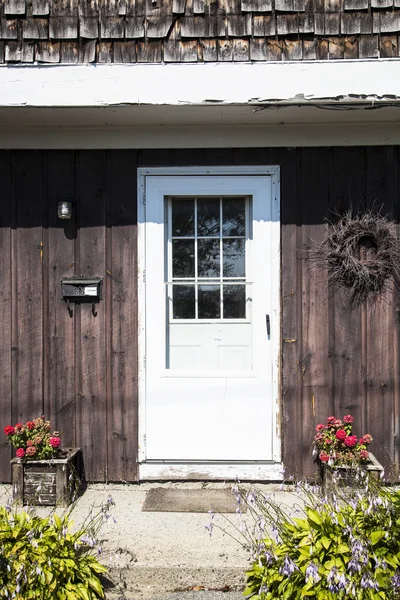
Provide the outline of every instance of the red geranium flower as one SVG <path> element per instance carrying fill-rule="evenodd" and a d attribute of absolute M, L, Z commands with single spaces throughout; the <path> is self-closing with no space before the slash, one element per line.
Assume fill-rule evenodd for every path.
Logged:
<path fill-rule="evenodd" d="M 16 456 L 19 458 L 23 458 L 25 455 L 25 450 L 22 448 L 18 448 L 16 452 Z"/>
<path fill-rule="evenodd" d="M 366 434 L 362 436 L 359 441 L 361 445 L 367 445 L 371 443 L 373 439 L 371 435 L 370 434 Z"/>
<path fill-rule="evenodd" d="M 369 452 L 366 450 L 361 450 L 360 453 L 360 459 L 364 460 L 368 460 L 369 456 Z"/>
<path fill-rule="evenodd" d="M 58 448 L 60 444 L 60 440 L 61 441 L 59 437 L 51 437 L 49 441 L 50 445 L 54 448 Z"/>
<path fill-rule="evenodd" d="M 336 432 L 336 438 L 341 441 L 344 441 L 347 436 L 346 430 L 340 429 Z"/>
<path fill-rule="evenodd" d="M 318 424 L 316 427 L 316 431 L 319 432 L 325 429 L 325 425 L 323 424 Z"/>
<path fill-rule="evenodd" d="M 36 454 L 36 450 L 37 451 L 35 446 L 29 446 L 26 451 L 26 455 L 33 456 Z"/>
<path fill-rule="evenodd" d="M 15 432 L 15 428 L 12 426 L 6 426 L 4 429 L 4 433 L 7 435 L 13 435 Z"/>
<path fill-rule="evenodd" d="M 350 448 L 354 447 L 357 443 L 357 437 L 354 435 L 350 436 L 347 436 L 344 440 L 345 445 Z"/>
<path fill-rule="evenodd" d="M 329 456 L 326 452 L 322 451 L 319 455 L 319 460 L 320 458 L 321 462 L 325 463 L 329 461 Z"/>
<path fill-rule="evenodd" d="M 347 415 L 343 417 L 343 419 L 344 423 L 349 424 L 353 423 L 354 419 L 351 415 Z"/>
<path fill-rule="evenodd" d="M 327 422 L 328 424 L 332 424 L 335 423 L 336 419 L 336 417 L 332 416 L 331 416 L 327 418 Z"/>
<path fill-rule="evenodd" d="M 29 430 L 33 430 L 35 427 L 35 423 L 32 421 L 28 421 L 26 424 L 26 426 L 28 429 Z"/>
<path fill-rule="evenodd" d="M 16 422 L 15 429 L 15 430 L 19 431 L 23 429 L 23 425 L 19 422 L 17 424 Z"/>

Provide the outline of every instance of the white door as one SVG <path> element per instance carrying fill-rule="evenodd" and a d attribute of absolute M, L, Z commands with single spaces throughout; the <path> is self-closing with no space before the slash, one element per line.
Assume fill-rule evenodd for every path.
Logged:
<path fill-rule="evenodd" d="M 142 370 L 140 425 L 142 441 L 141 461 L 172 463 L 264 461 L 276 461 L 279 456 L 276 437 L 277 377 L 279 342 L 279 205 L 277 168 L 269 168 L 270 174 L 248 174 L 238 167 L 235 174 L 213 174 L 189 169 L 187 174 L 143 169 L 141 173 L 139 227 L 141 254 L 139 266 L 142 281 L 140 311 Z"/>

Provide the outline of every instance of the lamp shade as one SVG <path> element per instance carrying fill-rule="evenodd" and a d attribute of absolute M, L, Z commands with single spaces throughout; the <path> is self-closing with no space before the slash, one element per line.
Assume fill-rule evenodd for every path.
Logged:
<path fill-rule="evenodd" d="M 72 215 L 72 202 L 68 201 L 60 201 L 58 204 L 58 217 L 61 219 L 70 219 Z"/>

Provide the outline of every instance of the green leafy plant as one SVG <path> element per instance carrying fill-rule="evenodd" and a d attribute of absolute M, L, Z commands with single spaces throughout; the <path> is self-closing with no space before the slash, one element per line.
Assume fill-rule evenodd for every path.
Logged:
<path fill-rule="evenodd" d="M 109 499 L 106 505 L 102 506 L 94 516 L 87 519 L 81 528 L 73 532 L 70 517 L 71 510 L 60 517 L 53 512 L 50 516 L 43 518 L 26 511 L 17 512 L 10 507 L 0 507 L 0 598 L 20 600 L 92 600 L 104 597 L 103 587 L 99 575 L 106 572 L 106 568 L 99 563 L 95 555 L 96 536 L 103 521 L 109 514 L 108 510 L 113 500 Z"/>
<path fill-rule="evenodd" d="M 60 437 L 59 432 L 55 431 L 51 434 L 51 426 L 50 421 L 46 420 L 44 416 L 23 423 L 18 422 L 14 426 L 8 425 L 4 428 L 4 432 L 7 437 L 8 441 L 16 450 L 16 457 L 26 460 L 36 460 L 52 458 L 57 458 L 60 453 Z"/>
<path fill-rule="evenodd" d="M 243 536 L 238 540 L 249 549 L 253 566 L 247 571 L 247 586 L 244 592 L 246 596 L 258 596 L 263 600 L 281 599 L 294 600 L 305 598 L 316 600 L 344 599 L 367 600 L 392 600 L 400 598 L 400 497 L 398 491 L 388 490 L 366 478 L 362 480 L 364 487 L 354 492 L 339 489 L 329 499 L 321 496 L 304 483 L 299 490 L 299 504 L 296 509 L 283 509 L 272 497 L 255 490 L 236 489 L 239 509 L 246 503 L 248 512 L 254 519 L 254 526 L 248 527 L 248 516 L 244 527 L 238 527 L 236 531 Z"/>

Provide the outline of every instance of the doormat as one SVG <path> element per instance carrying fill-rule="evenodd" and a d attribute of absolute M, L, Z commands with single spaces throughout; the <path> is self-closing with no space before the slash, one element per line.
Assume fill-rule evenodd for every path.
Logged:
<path fill-rule="evenodd" d="M 235 497 L 230 489 L 190 489 L 168 488 L 159 487 L 149 490 L 141 511 L 150 512 L 176 512 L 205 513 L 212 511 L 223 513 L 235 513 L 237 504 Z"/>

